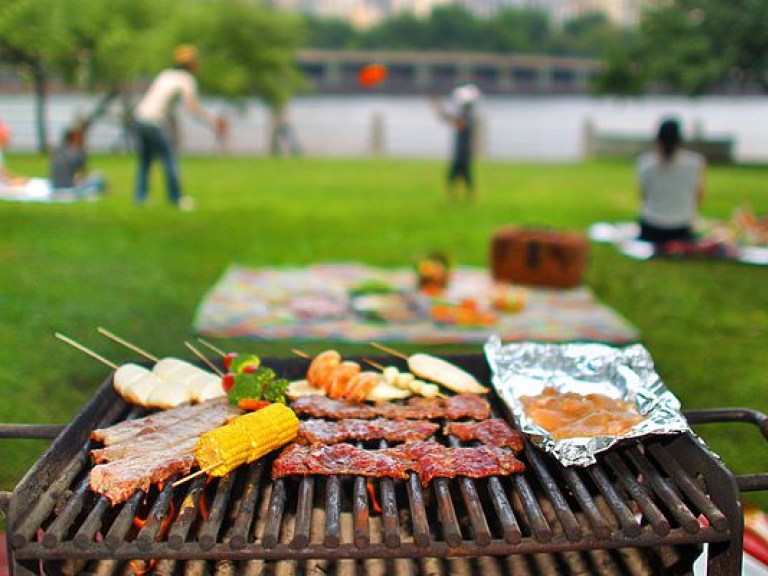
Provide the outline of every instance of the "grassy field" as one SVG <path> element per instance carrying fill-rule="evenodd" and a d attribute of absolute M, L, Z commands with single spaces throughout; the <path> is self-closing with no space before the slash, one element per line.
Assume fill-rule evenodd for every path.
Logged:
<path fill-rule="evenodd" d="M 108 369 L 52 338 L 53 331 L 61 330 L 120 362 L 132 354 L 96 334 L 97 325 L 111 329 L 159 355 L 184 355 L 194 311 L 202 296 L 231 262 L 253 265 L 298 264 L 334 260 L 355 260 L 386 266 L 403 266 L 430 250 L 446 251 L 460 264 L 486 264 L 490 237 L 496 228 L 510 223 L 582 230 L 597 220 L 631 220 L 637 209 L 632 164 L 623 162 L 576 165 L 535 165 L 487 162 L 480 166 L 481 199 L 477 205 L 450 204 L 440 187 L 443 164 L 429 161 L 234 158 L 184 158 L 183 169 L 187 192 L 197 199 L 198 211 L 184 214 L 167 206 L 159 171 L 155 173 L 149 205 L 140 208 L 131 203 L 134 162 L 131 157 L 95 157 L 91 164 L 104 172 L 111 184 L 109 194 L 98 202 L 64 205 L 0 203 L 0 422 L 67 423 L 108 375 Z M 744 406 L 768 410 L 768 269 L 721 262 L 665 261 L 635 262 L 599 244 L 592 249 L 587 281 L 600 298 L 638 326 L 663 378 L 687 407 Z M 736 205 L 750 201 L 759 212 L 768 210 L 767 167 L 712 167 L 704 215 L 725 219 Z M 742 473 L 768 470 L 768 447 L 755 431 L 741 424 L 700 428 L 700 432 L 733 470 Z M 38 441 L 0 441 L 0 489 L 11 489 L 46 445 Z M 292 342 L 220 342 L 221 346 L 265 354 L 288 355 Z M 7 164 L 20 173 L 45 174 L 45 159 L 35 156 L 10 156 Z M 768 509 L 766 495 L 746 497 Z M 308 351 L 322 350 L 324 343 L 301 344 Z M 368 346 L 343 345 L 343 351 L 369 350 Z"/>

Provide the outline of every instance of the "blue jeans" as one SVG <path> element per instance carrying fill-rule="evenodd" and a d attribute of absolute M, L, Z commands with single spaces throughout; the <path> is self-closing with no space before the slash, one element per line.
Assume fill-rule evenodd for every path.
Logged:
<path fill-rule="evenodd" d="M 141 204 L 145 202 L 148 192 L 148 184 L 150 167 L 155 157 L 159 156 L 165 172 L 167 190 L 169 199 L 173 204 L 178 204 L 181 198 L 181 191 L 178 164 L 175 154 L 166 135 L 161 127 L 153 124 L 136 121 L 137 148 L 138 154 L 138 169 L 135 194 L 136 203 Z"/>

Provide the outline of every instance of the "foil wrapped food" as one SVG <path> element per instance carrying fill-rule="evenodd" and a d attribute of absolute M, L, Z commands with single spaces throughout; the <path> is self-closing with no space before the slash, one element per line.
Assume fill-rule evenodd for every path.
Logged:
<path fill-rule="evenodd" d="M 485 353 L 493 374 L 493 387 L 512 412 L 519 428 L 537 447 L 551 454 L 566 466 L 587 466 L 596 462 L 596 454 L 625 439 L 642 437 L 653 434 L 669 434 L 689 431 L 689 426 L 680 410 L 680 402 L 667 388 L 655 370 L 652 358 L 648 350 L 640 344 L 619 348 L 601 344 L 587 343 L 552 344 L 529 342 L 502 344 L 498 337 L 491 337 L 485 345 Z M 539 396 L 546 387 L 551 387 L 562 393 L 572 392 L 584 395 L 594 393 L 633 403 L 644 419 L 620 436 L 602 436 L 555 439 L 550 432 L 536 424 L 526 413 L 519 398 L 526 396 Z"/>

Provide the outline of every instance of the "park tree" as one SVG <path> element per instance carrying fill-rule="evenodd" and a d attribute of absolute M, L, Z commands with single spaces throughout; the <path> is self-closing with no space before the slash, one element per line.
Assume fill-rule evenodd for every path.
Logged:
<path fill-rule="evenodd" d="M 38 150 L 44 153 L 48 144 L 46 106 L 49 80 L 54 76 L 87 90 L 102 90 L 105 94 L 96 109 L 83 119 L 85 128 L 102 113 L 110 99 L 119 93 L 120 86 L 158 52 L 151 49 L 159 43 L 152 39 L 157 33 L 156 18 L 163 5 L 161 0 L 113 0 L 107 3 L 100 0 L 4 0 L 0 5 L 0 60 L 10 64 L 24 77 L 29 77 L 34 87 Z"/>
<path fill-rule="evenodd" d="M 671 90 L 693 96 L 703 94 L 726 83 L 758 86 L 764 90 L 768 90 L 768 29 L 764 26 L 768 18 L 768 3 L 763 0 L 666 0 L 645 10 L 635 38 L 629 41 L 625 38 L 608 52 L 604 72 L 598 80 L 598 88 L 605 92 L 619 93 L 655 89 Z M 627 83 L 624 89 L 620 84 L 622 80 Z"/>
<path fill-rule="evenodd" d="M 0 5 L 0 60 L 10 64 L 24 77 L 29 79 L 33 84 L 35 97 L 35 113 L 38 130 L 38 150 L 46 151 L 47 136 L 46 129 L 46 98 L 48 87 L 48 80 L 52 62 L 67 51 L 68 37 L 65 27 L 60 23 L 64 15 L 61 7 L 56 0 L 4 0 Z"/>
<path fill-rule="evenodd" d="M 82 120 L 86 129 L 100 116 L 115 97 L 122 95 L 125 107 L 131 106 L 129 88 L 139 78 L 149 78 L 169 62 L 173 46 L 181 42 L 189 42 L 198 46 L 203 57 L 200 80 L 202 89 L 233 99 L 257 96 L 273 107 L 281 107 L 302 84 L 302 78 L 294 64 L 295 50 L 301 39 L 301 24 L 297 18 L 269 10 L 258 3 L 245 0 L 191 0 L 181 3 L 170 0 L 3 0 L 0 4 L 0 61 L 9 63 L 34 82 L 37 106 L 38 148 L 44 152 L 48 141 L 46 130 L 45 107 L 48 80 L 54 75 L 78 87 L 102 94 L 97 104 Z"/>
<path fill-rule="evenodd" d="M 507 8 L 499 13 L 496 17 L 485 20 L 483 24 L 485 42 L 489 51 L 500 53 L 520 52 L 527 53 L 539 53 L 546 52 L 550 43 L 551 35 L 551 25 L 548 15 L 541 10 L 512 8 Z"/>

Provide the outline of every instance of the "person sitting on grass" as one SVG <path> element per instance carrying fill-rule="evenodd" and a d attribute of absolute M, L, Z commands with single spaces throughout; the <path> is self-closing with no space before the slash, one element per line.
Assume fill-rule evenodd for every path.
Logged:
<path fill-rule="evenodd" d="M 637 175 L 641 198 L 640 229 L 639 239 L 657 244 L 661 244 L 674 240 L 693 240 L 693 226 L 703 199 L 706 162 L 702 155 L 683 148 L 679 122 L 674 119 L 666 119 L 660 124 L 656 139 L 656 151 L 644 153 L 637 160 Z"/>
<path fill-rule="evenodd" d="M 103 177 L 99 174 L 86 174 L 87 157 L 84 148 L 84 134 L 81 128 L 69 128 L 64 133 L 62 145 L 54 153 L 51 159 L 50 178 L 54 194 L 71 194 L 77 197 L 92 197 L 105 189 L 105 183 Z"/>

